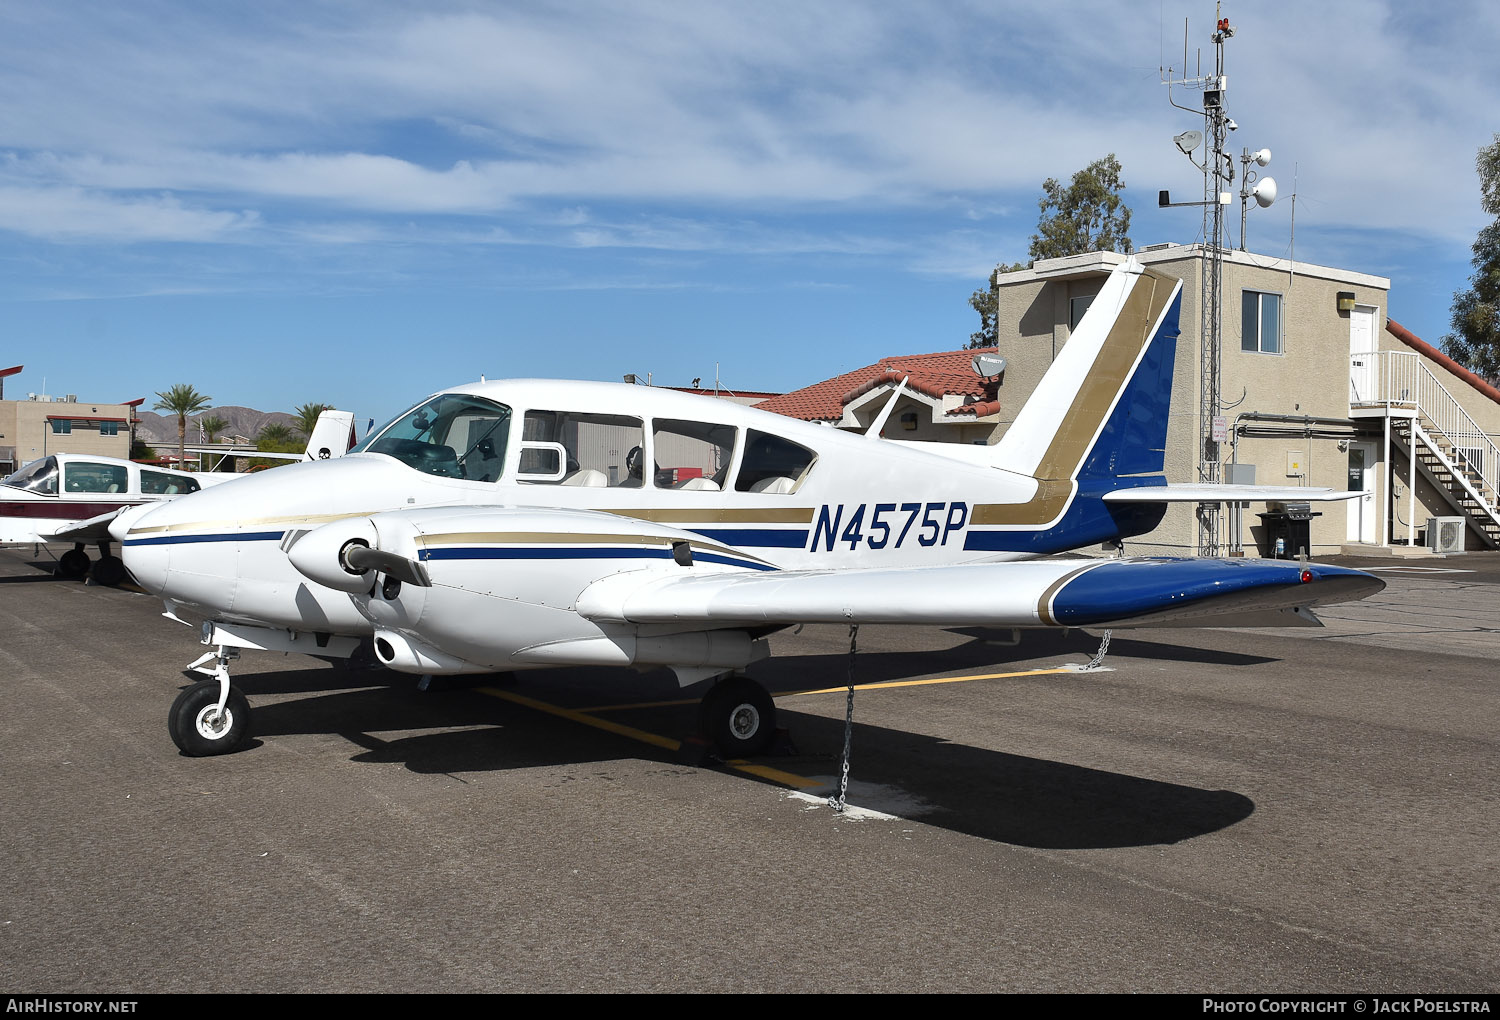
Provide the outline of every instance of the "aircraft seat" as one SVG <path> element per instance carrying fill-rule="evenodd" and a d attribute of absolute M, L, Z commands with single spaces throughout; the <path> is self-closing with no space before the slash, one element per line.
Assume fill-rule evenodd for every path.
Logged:
<path fill-rule="evenodd" d="M 759 493 L 790 493 L 796 488 L 796 481 L 788 476 L 771 476 L 760 480 L 752 484 L 749 491 Z"/>
<path fill-rule="evenodd" d="M 674 488 L 685 490 L 714 491 L 720 491 L 720 486 L 710 479 L 705 477 L 693 477 L 676 484 Z"/>
<path fill-rule="evenodd" d="M 608 483 L 607 476 L 601 471 L 594 469 L 579 469 L 566 476 L 560 484 L 570 486 L 601 487 L 607 487 Z"/>

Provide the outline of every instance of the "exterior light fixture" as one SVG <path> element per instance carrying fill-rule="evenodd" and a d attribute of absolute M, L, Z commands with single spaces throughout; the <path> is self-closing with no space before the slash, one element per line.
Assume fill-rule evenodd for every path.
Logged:
<path fill-rule="evenodd" d="M 913 431 L 917 429 L 918 425 L 918 415 L 914 412 L 906 412 L 901 415 L 899 420 L 903 429 L 909 431 Z"/>
<path fill-rule="evenodd" d="M 1340 312 L 1351 312 L 1355 309 L 1356 297 L 1354 292 L 1341 291 L 1337 293 L 1337 307 Z"/>

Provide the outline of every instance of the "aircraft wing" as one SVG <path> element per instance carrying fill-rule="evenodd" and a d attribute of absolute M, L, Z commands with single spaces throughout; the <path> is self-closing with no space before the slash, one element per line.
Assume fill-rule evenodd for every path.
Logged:
<path fill-rule="evenodd" d="M 126 506 L 80 521 L 68 522 L 54 531 L 48 541 L 97 542 L 111 539 L 108 529 L 109 524 L 125 510 L 133 507 Z"/>
<path fill-rule="evenodd" d="M 1309 607 L 1364 598 L 1385 588 L 1384 582 L 1366 573 L 1342 567 L 1281 561 L 1190 559 L 1053 559 L 1016 562 L 834 571 L 782 571 L 645 578 L 625 573 L 597 581 L 578 598 L 577 611 L 599 622 L 736 626 L 801 623 L 979 625 L 1016 627 L 1255 626 L 1307 624 Z"/>
<path fill-rule="evenodd" d="M 1105 493 L 1102 498 L 1106 502 L 1131 503 L 1194 502 L 1329 501 L 1349 500 L 1366 494 L 1358 491 L 1341 491 L 1325 488 L 1204 483 L 1206 484 L 1176 484 L 1122 488 Z"/>

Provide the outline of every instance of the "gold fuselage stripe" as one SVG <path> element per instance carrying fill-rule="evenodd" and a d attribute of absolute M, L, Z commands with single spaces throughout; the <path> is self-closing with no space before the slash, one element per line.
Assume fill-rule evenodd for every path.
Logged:
<path fill-rule="evenodd" d="M 669 536 L 633 535 L 601 533 L 490 532 L 459 532 L 415 536 L 417 543 L 425 547 L 476 544 L 547 544 L 608 544 L 671 547 L 679 539 Z M 762 563 L 768 562 L 739 549 L 701 541 L 689 541 L 692 549 L 708 553 L 717 553 Z"/>

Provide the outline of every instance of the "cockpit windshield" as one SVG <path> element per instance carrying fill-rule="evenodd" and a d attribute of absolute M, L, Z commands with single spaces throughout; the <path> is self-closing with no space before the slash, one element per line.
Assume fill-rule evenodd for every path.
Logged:
<path fill-rule="evenodd" d="M 365 452 L 386 454 L 415 469 L 431 475 L 489 482 L 498 480 L 502 469 L 511 417 L 510 407 L 475 396 L 460 394 L 443 394 L 403 413 L 352 449 L 351 453 Z"/>
<path fill-rule="evenodd" d="M 57 495 L 59 472 L 56 458 L 50 456 L 31 463 L 0 481 L 4 485 L 46 495 Z"/>

